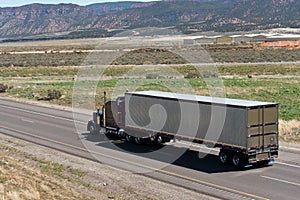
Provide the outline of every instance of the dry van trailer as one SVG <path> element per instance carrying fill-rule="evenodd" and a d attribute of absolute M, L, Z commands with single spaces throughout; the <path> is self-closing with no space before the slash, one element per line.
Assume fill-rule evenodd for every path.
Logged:
<path fill-rule="evenodd" d="M 274 160 L 278 155 L 278 104 L 274 103 L 211 97 L 153 91 L 141 91 L 139 92 L 127 92 L 123 97 L 118 97 L 116 101 L 109 101 L 105 103 L 102 112 L 94 112 L 94 120 L 89 122 L 88 127 L 90 131 L 101 127 L 105 128 L 106 133 L 119 135 L 129 142 L 133 141 L 139 144 L 142 140 L 151 139 L 159 143 L 163 143 L 172 139 L 188 140 L 197 143 L 204 143 L 211 146 L 220 148 L 219 158 L 222 163 L 231 163 L 237 166 L 243 165 L 249 163 L 267 163 Z"/>

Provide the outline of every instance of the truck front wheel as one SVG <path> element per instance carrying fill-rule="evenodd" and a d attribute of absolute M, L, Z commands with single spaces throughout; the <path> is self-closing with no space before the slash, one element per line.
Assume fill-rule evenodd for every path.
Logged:
<path fill-rule="evenodd" d="M 88 129 L 90 132 L 90 134 L 96 134 L 98 130 L 97 129 L 96 125 L 93 121 L 89 121 L 88 125 Z"/>

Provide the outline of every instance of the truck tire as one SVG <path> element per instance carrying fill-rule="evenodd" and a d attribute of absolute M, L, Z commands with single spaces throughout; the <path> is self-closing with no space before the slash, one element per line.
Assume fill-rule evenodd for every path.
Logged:
<path fill-rule="evenodd" d="M 124 138 L 126 133 L 125 132 L 123 129 L 119 129 L 117 134 L 119 138 Z"/>
<path fill-rule="evenodd" d="M 222 164 L 228 164 L 230 159 L 230 152 L 229 151 L 221 150 L 220 149 L 219 155 L 219 159 Z"/>
<path fill-rule="evenodd" d="M 88 125 L 88 129 L 91 135 L 92 134 L 96 134 L 98 131 L 96 125 L 93 121 L 89 121 Z"/>
<path fill-rule="evenodd" d="M 245 163 L 244 160 L 243 156 L 239 153 L 234 153 L 236 154 L 233 154 L 232 160 L 232 164 L 236 167 L 243 167 L 244 163 Z"/>
<path fill-rule="evenodd" d="M 128 135 L 127 133 L 125 136 L 125 141 L 129 143 L 133 142 L 132 141 L 132 136 Z"/>
<path fill-rule="evenodd" d="M 163 137 L 161 136 L 157 136 L 155 140 L 157 144 L 161 144 L 165 143 L 165 141 Z"/>
<path fill-rule="evenodd" d="M 142 138 L 138 137 L 135 137 L 134 140 L 135 144 L 141 144 L 142 142 Z"/>

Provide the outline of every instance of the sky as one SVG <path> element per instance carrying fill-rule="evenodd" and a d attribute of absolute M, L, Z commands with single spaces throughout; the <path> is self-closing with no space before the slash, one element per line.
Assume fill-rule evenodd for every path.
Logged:
<path fill-rule="evenodd" d="M 142 2 L 153 1 L 151 0 L 0 0 L 0 7 L 15 7 L 30 4 L 34 3 L 51 4 L 67 3 L 71 3 L 81 5 L 87 5 L 95 3 L 111 2 L 130 1 L 144 1 Z"/>

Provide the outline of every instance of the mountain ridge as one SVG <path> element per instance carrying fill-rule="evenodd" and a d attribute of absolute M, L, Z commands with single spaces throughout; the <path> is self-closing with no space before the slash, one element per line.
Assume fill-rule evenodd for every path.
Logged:
<path fill-rule="evenodd" d="M 14 7 L 0 8 L 0 38 L 20 37 L 61 32 L 85 32 L 98 31 L 102 32 L 108 29 L 115 29 L 134 28 L 154 26 L 164 27 L 173 26 L 182 32 L 189 33 L 196 31 L 215 31 L 219 32 L 240 31 L 275 28 L 290 27 L 300 27 L 300 1 L 294 0 L 192 0 L 188 1 L 176 0 L 166 0 L 164 1 L 142 2 L 132 2 L 134 1 L 123 2 L 101 3 L 84 6 L 80 6 L 75 4 L 31 4 L 18 7 Z"/>

